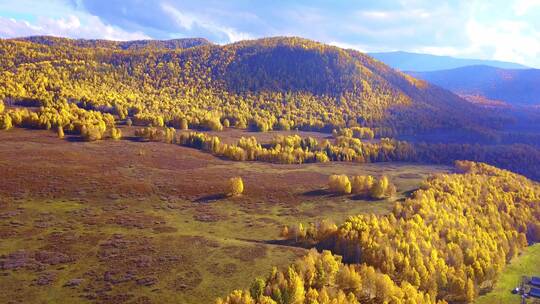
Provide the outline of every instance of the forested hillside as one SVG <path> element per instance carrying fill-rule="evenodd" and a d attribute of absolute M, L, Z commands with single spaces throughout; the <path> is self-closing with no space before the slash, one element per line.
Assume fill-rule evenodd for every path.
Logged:
<path fill-rule="evenodd" d="M 232 290 L 231 283 L 245 282 L 277 265 L 288 265 L 294 256 L 306 255 L 286 269 L 275 268 L 264 278 L 256 280 L 249 290 L 235 291 L 216 302 L 221 304 L 386 303 L 467 303 L 492 287 L 507 262 L 529 244 L 540 240 L 540 185 L 522 176 L 481 163 L 462 160 L 484 161 L 540 180 L 540 153 L 537 132 L 523 124 L 508 130 L 508 113 L 475 105 L 446 90 L 397 71 L 364 54 L 299 38 L 270 38 L 219 45 L 200 39 L 119 42 L 100 40 L 74 40 L 50 37 L 33 37 L 0 41 L 0 127 L 8 161 L 0 162 L 8 177 L 0 190 L 14 199 L 3 205 L 1 233 L 9 238 L 0 255 L 0 268 L 14 272 L 3 282 L 33 290 L 38 285 L 56 284 L 58 294 L 39 294 L 54 300 L 68 295 L 100 302 L 150 302 L 150 298 L 204 300 Z M 65 277 L 64 269 L 54 265 L 55 273 L 27 276 L 26 269 L 58 252 L 63 262 L 50 261 L 50 265 L 73 263 L 78 272 Z M 84 247 L 65 249 L 78 241 L 70 236 L 59 245 L 55 234 L 66 226 L 79 235 L 93 233 Z M 442 172 L 419 184 L 428 174 L 422 170 L 406 171 L 397 164 L 367 165 L 377 162 L 431 163 L 429 173 Z M 33 252 L 15 251 L 26 246 L 21 237 L 33 244 Z M 41 195 L 50 202 L 27 202 L 26 198 Z M 12 130 L 13 127 L 50 130 L 56 132 Z M 56 201 L 71 193 L 74 204 Z M 23 234 L 38 228 L 48 229 L 42 234 Z M 431 164 L 450 164 L 457 160 L 455 169 Z M 280 229 L 283 239 L 276 240 L 273 231 Z M 328 181 L 328 188 L 321 188 L 321 180 Z M 77 228 L 73 223 L 80 220 L 85 225 Z M 28 295 L 20 293 L 22 303 Z"/>
<path fill-rule="evenodd" d="M 223 46 L 210 44 L 202 40 L 190 40 L 155 42 L 119 42 L 75 40 L 45 37 L 36 37 L 20 40 L 1 40 L 0 45 L 1 60 L 0 97 L 12 105 L 30 105 L 72 111 L 68 104 L 74 104 L 83 109 L 119 115 L 122 120 L 127 116 L 135 116 L 140 121 L 162 121 L 168 125 L 185 118 L 191 126 L 197 126 L 209 119 L 221 120 L 228 119 L 233 126 L 241 127 L 256 126 L 264 130 L 278 129 L 280 120 L 291 128 L 330 131 L 335 128 L 360 125 L 379 128 L 388 134 L 408 134 L 443 129 L 464 129 L 483 134 L 500 123 L 455 95 L 395 71 L 359 52 L 342 49 L 299 38 L 273 38 L 241 42 Z"/>
<path fill-rule="evenodd" d="M 453 303 L 472 303 L 479 293 L 487 291 L 491 288 L 508 261 L 520 253 L 528 244 L 540 241 L 540 186 L 521 176 L 480 163 L 468 162 L 456 162 L 456 168 L 462 173 L 437 176 L 428 180 L 407 200 L 396 203 L 391 213 L 383 216 L 371 215 L 354 215 L 338 226 L 325 222 L 313 223 L 307 228 L 301 224 L 289 228 L 288 236 L 305 246 L 313 245 L 321 249 L 331 250 L 337 257 L 326 251 L 321 254 L 314 252 L 282 272 L 275 270 L 266 278 L 255 281 L 249 292 L 236 291 L 218 303 L 435 303 L 439 301 Z M 341 256 L 350 265 L 343 264 Z"/>
<path fill-rule="evenodd" d="M 377 139 L 388 137 L 399 138 L 406 135 L 414 140 L 417 135 L 432 134 L 441 145 L 415 145 L 405 157 L 393 157 L 387 153 L 390 141 L 382 141 L 383 145 L 336 139 L 333 152 L 325 148 L 330 144 L 324 143 L 319 147 L 290 147 L 284 156 L 280 145 L 273 158 L 285 162 L 302 162 L 298 158 L 316 158 L 307 154 L 320 150 L 331 160 L 376 161 L 398 160 L 449 163 L 459 159 L 484 161 L 537 178 L 539 170 L 526 159 L 506 156 L 529 149 L 529 159 L 538 159 L 538 149 L 525 146 L 475 146 L 458 144 L 531 143 L 537 136 L 533 134 L 501 133 L 499 129 L 512 123 L 506 114 L 476 106 L 445 90 L 396 71 L 364 54 L 299 38 L 271 38 L 240 42 L 223 46 L 212 44 L 203 39 L 118 42 L 99 40 L 74 40 L 50 37 L 31 37 L 12 40 L 0 40 L 0 102 L 6 106 L 0 113 L 0 129 L 19 127 L 55 130 L 62 139 L 64 134 L 81 136 L 83 140 L 92 141 L 108 138 L 119 139 L 123 136 L 118 125 L 220 131 L 227 127 L 263 132 L 273 130 L 304 130 L 330 133 L 334 130 L 369 129 Z M 455 134 L 459 140 L 453 147 L 447 147 L 446 134 Z M 246 147 L 241 146 L 233 154 L 242 154 Z M 241 159 L 258 159 L 254 157 L 235 157 Z M 154 136 L 163 131 L 154 129 Z"/>

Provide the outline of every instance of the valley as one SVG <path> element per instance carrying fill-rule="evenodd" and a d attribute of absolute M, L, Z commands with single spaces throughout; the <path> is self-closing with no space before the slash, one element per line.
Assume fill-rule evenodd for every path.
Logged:
<path fill-rule="evenodd" d="M 122 42 L 39 36 L 0 40 L 0 229 L 0 303 L 187 303 L 250 304 L 485 303 L 499 297 L 510 299 L 508 287 L 524 271 L 532 272 L 540 234 L 540 158 L 538 114 L 529 108 L 505 108 L 470 102 L 452 92 L 389 67 L 363 53 L 297 37 L 271 37 L 219 45 L 204 39 L 146 40 Z"/>

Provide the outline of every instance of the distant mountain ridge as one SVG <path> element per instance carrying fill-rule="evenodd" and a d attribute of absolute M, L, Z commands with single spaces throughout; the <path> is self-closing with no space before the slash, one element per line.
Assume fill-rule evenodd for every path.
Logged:
<path fill-rule="evenodd" d="M 483 65 L 506 69 L 528 69 L 529 67 L 520 64 L 508 62 L 492 60 L 468 59 L 458 58 L 447 56 L 440 56 L 428 54 L 414 53 L 399 51 L 391 52 L 367 53 L 372 57 L 396 69 L 403 71 L 425 72 L 429 71 L 446 70 L 469 66 Z"/>
<path fill-rule="evenodd" d="M 73 46 L 85 48 L 93 48 L 97 47 L 118 49 L 127 50 L 131 50 L 147 48 L 162 49 L 172 50 L 177 49 L 182 49 L 204 45 L 212 44 L 213 43 L 204 38 L 187 38 L 164 40 L 144 40 L 122 41 L 117 41 L 98 39 L 72 39 L 49 36 L 29 36 L 31 37 L 18 38 L 13 40 L 27 41 L 50 46 Z"/>
<path fill-rule="evenodd" d="M 413 76 L 422 79 L 436 85 L 452 91 L 460 95 L 481 96 L 491 100 L 498 100 L 506 102 L 513 105 L 540 105 L 540 69 L 503 69 L 484 65 L 480 66 L 470 66 L 453 69 L 428 72 L 407 72 Z"/>

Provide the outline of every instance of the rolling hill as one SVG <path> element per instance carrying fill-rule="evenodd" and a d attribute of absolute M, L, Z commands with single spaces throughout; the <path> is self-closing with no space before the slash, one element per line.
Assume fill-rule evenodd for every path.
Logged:
<path fill-rule="evenodd" d="M 494 164 L 540 180 L 540 135 L 521 122 L 524 130 L 507 131 L 506 110 L 478 106 L 443 88 L 394 69 L 365 54 L 295 37 L 276 37 L 218 45 L 200 39 L 122 42 L 35 37 L 0 41 L 0 173 L 0 236 L 1 302 L 208 303 L 232 304 L 245 303 L 470 303 L 494 285 L 508 261 L 522 253 L 528 244 L 540 241 L 540 185 L 535 181 L 476 161 Z M 454 167 L 436 165 L 455 163 Z"/>
<path fill-rule="evenodd" d="M 508 62 L 489 60 L 470 59 L 456 58 L 448 56 L 442 56 L 398 51 L 396 52 L 369 53 L 369 55 L 376 59 L 381 61 L 394 68 L 403 71 L 411 71 L 420 72 L 453 69 L 467 66 L 478 65 L 485 65 L 499 68 L 512 69 L 526 69 L 527 67 L 519 64 Z"/>
<path fill-rule="evenodd" d="M 210 114 L 221 119 L 227 118 L 239 125 L 262 124 L 274 129 L 279 119 L 286 120 L 292 127 L 315 130 L 325 130 L 358 124 L 387 130 L 389 134 L 409 134 L 444 129 L 482 130 L 494 125 L 489 114 L 452 93 L 394 70 L 364 54 L 300 38 L 280 37 L 247 41 L 221 46 L 199 39 L 169 41 L 115 42 L 99 40 L 76 40 L 47 37 L 30 38 L 0 41 L 0 68 L 2 72 L 0 96 L 12 102 L 30 101 L 36 105 L 54 106 L 64 101 L 73 102 L 84 108 L 114 113 L 123 111 L 154 116 L 167 122 L 183 116 L 195 125 Z"/>
<path fill-rule="evenodd" d="M 455 69 L 427 72 L 410 72 L 411 75 L 447 89 L 461 95 L 480 96 L 492 100 L 498 100 L 514 105 L 536 105 L 540 104 L 540 69 L 504 69 L 487 66 L 469 66 Z"/>

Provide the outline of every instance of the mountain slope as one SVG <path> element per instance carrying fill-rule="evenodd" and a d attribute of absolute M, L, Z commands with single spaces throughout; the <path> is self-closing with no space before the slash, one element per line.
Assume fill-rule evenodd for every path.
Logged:
<path fill-rule="evenodd" d="M 451 56 L 439 56 L 427 54 L 413 53 L 397 51 L 399 52 L 396 52 L 369 53 L 369 55 L 376 59 L 381 61 L 394 68 L 403 71 L 431 71 L 451 69 L 467 66 L 476 65 L 486 65 L 500 68 L 517 69 L 526 69 L 527 67 L 519 64 L 507 62 L 491 60 L 466 59 L 450 57 Z"/>
<path fill-rule="evenodd" d="M 116 113 L 140 114 L 170 123 L 183 117 L 196 125 L 211 115 L 222 120 L 226 118 L 239 127 L 251 124 L 277 128 L 279 119 L 294 128 L 330 131 L 335 128 L 359 124 L 386 130 L 385 134 L 425 132 L 436 129 L 484 129 L 494 121 L 488 114 L 451 93 L 396 71 L 364 54 L 299 38 L 271 38 L 240 42 L 223 46 L 204 43 L 196 47 L 171 49 L 128 47 L 141 44 L 104 41 L 86 41 L 47 37 L 0 41 L 0 68 L 2 72 L 0 96 L 12 100 L 31 100 L 41 105 L 52 106 L 64 101 L 74 102 L 85 108 Z M 162 45 L 160 41 L 147 43 Z"/>
<path fill-rule="evenodd" d="M 472 95 L 481 96 L 493 100 L 499 100 L 516 105 L 536 105 L 540 104 L 540 69 L 503 69 L 486 66 L 470 66 L 454 69 L 429 72 L 412 72 L 409 74 L 462 95 Z"/>

